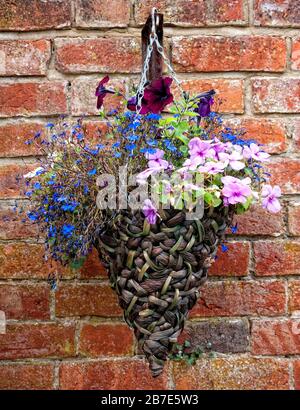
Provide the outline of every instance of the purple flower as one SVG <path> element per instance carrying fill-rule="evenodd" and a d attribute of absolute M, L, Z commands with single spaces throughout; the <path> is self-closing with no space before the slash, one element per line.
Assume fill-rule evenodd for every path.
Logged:
<path fill-rule="evenodd" d="M 246 203 L 247 199 L 252 193 L 252 192 L 249 186 L 251 182 L 250 178 L 244 178 L 243 180 L 230 176 L 226 176 L 221 179 L 224 185 L 222 190 L 222 194 L 225 200 L 224 203 L 233 205 L 239 203 Z"/>
<path fill-rule="evenodd" d="M 154 153 L 146 153 L 145 155 L 148 160 L 148 168 L 140 173 L 138 175 L 136 179 L 139 184 L 143 184 L 147 181 L 146 180 L 150 175 L 158 173 L 163 170 L 167 169 L 171 166 L 170 165 L 167 161 L 163 159 L 164 155 L 165 154 L 163 150 L 157 149 L 156 149 Z"/>
<path fill-rule="evenodd" d="M 272 213 L 276 213 L 280 211 L 281 207 L 280 203 L 277 198 L 281 197 L 281 190 L 279 186 L 275 186 L 273 187 L 269 185 L 264 185 L 262 188 L 262 198 L 263 196 L 262 204 L 263 208 L 267 209 L 268 211 Z"/>
<path fill-rule="evenodd" d="M 142 210 L 143 213 L 147 220 L 149 224 L 155 224 L 158 216 L 157 210 L 153 203 L 148 199 L 147 198 L 144 202 L 144 206 Z"/>
<path fill-rule="evenodd" d="M 214 103 L 213 96 L 215 93 L 214 89 L 209 91 L 201 94 L 196 97 L 199 102 L 197 103 L 198 107 L 194 111 L 198 113 L 200 117 L 206 117 L 210 114 L 211 110 L 211 105 Z"/>
<path fill-rule="evenodd" d="M 259 147 L 257 144 L 253 143 L 251 143 L 249 147 L 247 146 L 245 146 L 243 150 L 243 154 L 244 158 L 248 159 L 248 160 L 252 159 L 263 162 L 264 161 L 265 161 L 271 156 L 263 151 L 260 151 Z"/>
<path fill-rule="evenodd" d="M 194 137 L 196 138 L 191 139 L 188 145 L 189 147 L 189 151 L 191 162 L 198 165 L 204 163 L 206 158 L 210 157 L 213 158 L 214 156 L 214 151 L 212 148 L 211 143 L 206 141 L 202 141 L 199 137 Z"/>
<path fill-rule="evenodd" d="M 238 171 L 244 168 L 245 168 L 245 163 L 241 161 L 243 158 L 243 157 L 239 151 L 235 150 L 231 152 L 233 153 L 219 153 L 220 160 L 224 161 L 225 165 L 225 166 L 230 165 L 230 167 L 234 170 Z"/>
<path fill-rule="evenodd" d="M 108 83 L 109 79 L 109 76 L 105 76 L 99 83 L 99 84 L 96 89 L 95 96 L 98 97 L 97 100 L 97 109 L 99 109 L 102 107 L 104 99 L 107 93 L 108 94 L 115 94 L 115 92 L 111 90 L 109 90 L 105 88 L 105 84 Z"/>
<path fill-rule="evenodd" d="M 210 174 L 215 174 L 224 172 L 224 169 L 226 166 L 227 165 L 221 162 L 216 162 L 210 161 L 199 167 L 199 172 L 202 172 Z"/>
<path fill-rule="evenodd" d="M 160 114 L 164 109 L 167 105 L 173 102 L 173 95 L 171 94 L 170 87 L 172 82 L 172 78 L 168 77 L 162 78 L 152 81 L 150 85 L 145 89 L 144 94 L 141 105 L 142 105 L 140 113 L 143 114 L 153 113 L 154 114 Z M 128 102 L 127 106 L 129 110 L 134 111 L 136 110 L 137 101 L 137 97 L 132 97 Z"/>

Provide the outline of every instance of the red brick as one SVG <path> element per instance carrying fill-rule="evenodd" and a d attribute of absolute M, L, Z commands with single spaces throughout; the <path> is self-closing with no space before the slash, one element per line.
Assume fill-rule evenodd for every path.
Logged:
<path fill-rule="evenodd" d="M 95 315 L 103 317 L 118 317 L 122 316 L 122 311 L 118 304 L 117 296 L 108 284 L 101 284 L 60 284 L 56 293 L 56 312 L 57 316 L 90 316 Z"/>
<path fill-rule="evenodd" d="M 50 259 L 47 263 L 44 259 L 44 245 L 40 244 L 18 243 L 7 243 L 5 244 L 0 244 L 0 278 L 26 279 L 37 278 L 47 280 L 49 274 L 55 272 L 59 272 L 64 278 L 73 276 L 73 274 L 71 270 L 63 266 Z"/>
<path fill-rule="evenodd" d="M 263 209 L 261 205 L 253 205 L 249 211 L 241 215 L 236 215 L 234 218 L 233 225 L 237 223 L 238 229 L 235 235 L 250 235 L 248 236 L 264 235 L 279 236 L 285 232 L 284 226 L 283 211 L 273 215 L 270 218 L 270 214 L 267 210 Z M 227 233 L 231 233 L 230 228 Z"/>
<path fill-rule="evenodd" d="M 0 54 L 1 58 L 0 67 L 0 76 L 29 75 L 46 75 L 47 68 L 51 55 L 51 45 L 50 41 L 44 40 L 0 40 Z"/>
<path fill-rule="evenodd" d="M 189 366 L 184 363 L 175 363 L 174 371 L 175 385 L 175 389 L 180 390 L 276 390 L 289 390 L 289 377 L 288 362 L 283 360 L 278 359 L 243 357 L 234 356 L 228 357 L 207 358 L 199 359 L 194 366 Z"/>
<path fill-rule="evenodd" d="M 294 362 L 294 375 L 295 385 L 295 389 L 300 390 L 300 360 L 298 360 Z"/>
<path fill-rule="evenodd" d="M 264 26 L 293 27 L 300 27 L 300 11 L 299 4 L 298 0 L 255 0 L 254 7 L 254 24 Z"/>
<path fill-rule="evenodd" d="M 283 122 L 279 120 L 267 119 L 249 118 L 243 119 L 235 118 L 225 121 L 232 127 L 240 129 L 243 129 L 247 132 L 243 135 L 243 139 L 250 140 L 248 139 L 255 140 L 259 143 L 264 145 L 263 148 L 266 152 L 271 153 L 280 153 L 286 151 L 287 145 L 286 132 L 285 127 Z"/>
<path fill-rule="evenodd" d="M 9 359 L 32 358 L 39 358 L 48 357 L 57 358 L 74 356 L 75 352 L 75 325 L 48 323 L 50 324 L 39 324 L 21 324 L 7 325 L 5 334 L 0 334 L 0 359 L 5 360 Z"/>
<path fill-rule="evenodd" d="M 87 28 L 126 27 L 129 23 L 130 15 L 130 0 L 76 0 L 76 27 Z"/>
<path fill-rule="evenodd" d="M 300 236 L 300 202 L 296 203 L 291 203 L 288 209 L 288 222 L 289 230 L 291 234 L 296 236 Z"/>
<path fill-rule="evenodd" d="M 55 28 L 65 28 L 71 26 L 71 0 L 0 0 L 0 31 L 28 31 L 43 30 Z"/>
<path fill-rule="evenodd" d="M 225 113 L 244 113 L 244 106 L 243 81 L 235 79 L 194 79 L 192 80 L 183 80 L 182 85 L 183 89 L 188 92 L 192 95 L 196 95 L 202 92 L 207 91 L 211 89 L 215 90 L 217 94 L 217 98 L 222 99 L 222 103 L 219 108 L 215 106 L 220 112 Z M 173 90 L 175 96 L 179 95 L 178 89 L 174 85 Z"/>
<path fill-rule="evenodd" d="M 96 145 L 105 141 L 106 141 L 106 135 L 109 131 L 108 128 L 107 123 L 106 123 L 102 121 L 91 121 L 87 120 L 83 122 L 83 126 L 85 134 L 85 137 L 91 146 Z"/>
<path fill-rule="evenodd" d="M 252 80 L 252 105 L 255 113 L 300 113 L 300 79 L 296 78 L 256 78 Z"/>
<path fill-rule="evenodd" d="M 109 276 L 108 275 L 107 271 L 103 265 L 100 261 L 99 256 L 97 251 L 93 248 L 92 252 L 90 253 L 84 263 L 84 264 L 80 270 L 80 278 L 83 279 L 102 278 L 106 278 Z"/>
<path fill-rule="evenodd" d="M 289 320 L 289 319 L 277 320 L 257 320 L 253 321 L 251 330 L 252 344 L 252 353 L 255 355 L 277 355 L 296 354 L 300 353 L 300 324 L 299 319 Z"/>
<path fill-rule="evenodd" d="M 60 388 L 63 390 L 138 390 L 167 389 L 167 377 L 165 372 L 160 376 L 156 378 L 152 377 L 146 363 L 141 360 L 126 360 L 103 360 L 96 362 L 63 363 L 60 368 Z"/>
<path fill-rule="evenodd" d="M 286 240 L 286 241 L 275 242 L 269 241 L 263 241 L 255 242 L 254 245 L 255 267 L 256 275 L 260 276 L 279 275 L 295 275 L 300 274 L 300 242 L 290 241 Z"/>
<path fill-rule="evenodd" d="M 113 323 L 109 324 L 105 323 L 101 323 L 95 324 L 92 323 L 88 324 L 83 324 L 80 334 L 79 347 L 79 353 L 84 356 L 90 357 L 109 356 L 121 356 L 132 355 L 133 351 L 133 334 L 129 327 L 125 324 L 117 324 Z"/>
<path fill-rule="evenodd" d="M 245 23 L 245 18 L 242 0 L 229 0 L 225 4 L 223 0 L 213 0 L 209 2 L 204 1 L 186 0 L 145 0 L 141 1 L 135 1 L 135 19 L 138 24 L 144 24 L 152 7 L 156 7 L 159 11 L 164 14 L 164 23 L 179 26 L 200 26 L 213 25 L 211 26 L 230 24 L 240 24 Z"/>
<path fill-rule="evenodd" d="M 80 78 L 76 79 L 72 82 L 72 102 L 71 106 L 72 114 L 77 116 L 84 115 L 97 115 L 99 111 L 96 106 L 97 101 L 95 95 L 95 91 L 101 77 L 97 80 L 93 80 Z M 104 107 L 105 111 L 108 111 L 120 108 L 120 102 L 122 98 L 115 95 L 108 95 L 104 100 Z M 110 88 L 119 90 L 124 93 L 125 89 L 125 81 L 111 80 L 109 84 Z"/>
<path fill-rule="evenodd" d="M 32 82 L 12 83 L 0 83 L 0 117 L 24 116 L 41 115 L 57 115 L 67 113 L 66 92 L 66 83 L 57 81 L 55 82 L 48 82 L 36 83 Z"/>
<path fill-rule="evenodd" d="M 271 161 L 267 166 L 268 171 L 271 173 L 270 183 L 279 185 L 281 189 L 283 194 L 293 194 L 300 193 L 300 160 L 298 159 L 281 158 L 281 159 Z"/>
<path fill-rule="evenodd" d="M 212 265 L 209 271 L 209 276 L 246 276 L 248 273 L 249 257 L 250 251 L 250 247 L 249 243 L 245 242 L 234 242 L 232 243 L 226 242 L 226 245 L 229 251 L 223 252 L 221 248 L 219 248 L 216 261 Z"/>
<path fill-rule="evenodd" d="M 24 221 L 24 213 L 19 210 L 21 209 L 28 210 L 28 206 L 24 204 L 18 204 L 18 210 L 14 210 L 14 205 L 8 205 L 2 202 L 0 205 L 0 239 L 4 240 L 15 239 L 24 239 L 36 237 L 38 236 L 38 230 L 36 225 L 29 221 Z"/>
<path fill-rule="evenodd" d="M 0 310 L 4 311 L 7 319 L 40 319 L 42 320 L 49 319 L 50 315 L 50 286 L 47 284 L 32 284 L 34 285 L 20 284 L 13 285 L 7 284 L 2 284 L 0 287 Z"/>
<path fill-rule="evenodd" d="M 289 282 L 289 308 L 290 312 L 295 312 L 299 313 L 300 309 L 300 280 L 294 280 Z"/>
<path fill-rule="evenodd" d="M 56 68 L 60 71 L 66 73 L 87 73 L 91 72 L 102 73 L 138 73 L 141 69 L 141 49 L 140 42 L 137 38 L 131 37 L 101 37 L 103 38 L 75 39 L 55 39 L 56 51 Z"/>
<path fill-rule="evenodd" d="M 292 54 L 291 59 L 292 61 L 291 68 L 295 70 L 300 70 L 300 37 L 297 37 L 299 38 L 293 40 L 292 49 Z M 300 22 L 300 19 L 299 20 Z"/>
<path fill-rule="evenodd" d="M 40 152 L 38 148 L 35 144 L 25 144 L 25 140 L 26 141 L 30 139 L 38 132 L 43 128 L 43 124 L 35 122 L 29 123 L 21 121 L 23 122 L 17 122 L 0 125 L 0 153 L 1 157 L 11 157 L 30 156 L 38 154 Z"/>
<path fill-rule="evenodd" d="M 266 36 L 237 36 L 231 37 L 211 36 L 199 36 L 195 37 L 174 37 L 172 45 L 172 58 L 176 72 L 203 72 L 226 71 L 263 71 L 280 72 L 285 70 L 286 64 L 286 46 L 285 39 L 280 37 Z"/>
<path fill-rule="evenodd" d="M 293 139 L 294 147 L 295 151 L 299 151 L 300 153 L 300 120 L 295 120 L 293 124 Z"/>
<path fill-rule="evenodd" d="M 54 376 L 54 366 L 51 364 L 27 364 L 12 363 L 8 364 L 0 364 L 0 390 L 50 390 L 53 388 Z"/>
<path fill-rule="evenodd" d="M 24 194 L 27 189 L 25 185 L 23 175 L 36 168 L 38 166 L 35 164 L 29 164 L 27 165 L 8 165 L 0 166 L 0 197 L 5 198 L 24 197 Z"/>
<path fill-rule="evenodd" d="M 284 283 L 277 281 L 264 282 L 246 281 L 222 281 L 212 282 L 208 281 L 201 289 L 198 302 L 191 312 L 190 317 L 232 316 L 259 315 L 273 316 L 285 312 L 285 290 Z"/>

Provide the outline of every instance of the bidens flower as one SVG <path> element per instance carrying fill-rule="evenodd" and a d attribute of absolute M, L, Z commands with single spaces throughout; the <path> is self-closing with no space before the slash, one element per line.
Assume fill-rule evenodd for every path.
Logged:
<path fill-rule="evenodd" d="M 275 186 L 273 187 L 269 185 L 264 185 L 262 188 L 262 193 L 261 193 L 263 198 L 262 203 L 263 208 L 267 209 L 268 211 L 272 213 L 276 213 L 280 211 L 281 207 L 280 203 L 277 198 L 281 197 L 281 190 L 279 186 Z"/>

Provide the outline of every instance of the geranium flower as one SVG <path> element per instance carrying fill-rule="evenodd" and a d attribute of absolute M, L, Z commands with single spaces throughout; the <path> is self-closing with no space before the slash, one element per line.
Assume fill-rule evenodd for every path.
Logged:
<path fill-rule="evenodd" d="M 225 199 L 224 204 L 229 204 L 246 203 L 247 199 L 252 193 L 251 189 L 248 185 L 251 183 L 251 179 L 247 177 L 241 180 L 237 178 L 230 176 L 226 176 L 221 179 L 222 183 L 223 181 L 224 186 L 221 192 Z"/>
<path fill-rule="evenodd" d="M 272 213 L 276 213 L 280 211 L 281 207 L 280 203 L 277 198 L 281 197 L 281 190 L 279 186 L 275 186 L 273 187 L 269 185 L 265 185 L 262 187 L 262 191 L 261 193 L 263 198 L 262 203 L 263 208 L 267 209 L 268 211 Z"/>
<path fill-rule="evenodd" d="M 268 159 L 270 155 L 267 153 L 263 151 L 261 151 L 258 145 L 254 143 L 251 143 L 249 147 L 247 146 L 245 146 L 243 150 L 243 154 L 244 158 L 249 159 L 247 160 L 252 159 L 257 160 L 262 162 L 267 160 Z"/>
<path fill-rule="evenodd" d="M 213 96 L 215 93 L 214 89 L 196 96 L 197 100 L 199 100 L 197 108 L 195 110 L 199 115 L 201 117 L 205 117 L 209 115 L 211 111 L 211 105 L 213 104 L 214 100 L 213 101 Z"/>
<path fill-rule="evenodd" d="M 147 220 L 149 224 L 155 224 L 158 216 L 157 210 L 153 203 L 148 199 L 147 198 L 144 202 L 144 206 L 142 209 L 143 213 Z"/>
<path fill-rule="evenodd" d="M 167 105 L 173 102 L 173 95 L 171 94 L 170 87 L 173 80 L 169 77 L 163 77 L 156 80 L 152 81 L 144 91 L 144 95 L 142 101 L 140 114 L 146 114 L 150 113 L 155 114 L 160 114 L 164 109 Z M 136 110 L 137 101 L 137 97 L 132 97 L 128 102 L 127 106 L 129 110 L 134 111 Z"/>
<path fill-rule="evenodd" d="M 104 99 L 107 94 L 115 94 L 115 92 L 111 90 L 109 90 L 105 88 L 105 84 L 108 83 L 109 79 L 109 76 L 105 76 L 99 83 L 99 84 L 96 89 L 95 96 L 98 97 L 97 100 L 97 109 L 99 109 L 102 107 Z"/>

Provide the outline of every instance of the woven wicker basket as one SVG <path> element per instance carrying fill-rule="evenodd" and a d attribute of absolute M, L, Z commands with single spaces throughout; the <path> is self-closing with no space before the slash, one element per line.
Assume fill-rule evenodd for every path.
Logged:
<path fill-rule="evenodd" d="M 124 311 L 124 316 L 127 323 L 133 328 L 140 347 L 148 359 L 153 376 L 158 376 L 162 371 L 168 355 L 183 328 L 189 311 L 196 303 L 198 296 L 198 290 L 207 277 L 207 272 L 216 254 L 218 245 L 223 238 L 225 231 L 231 220 L 231 209 L 224 207 L 207 209 L 201 220 L 187 220 L 185 211 L 173 210 L 164 211 L 160 213 L 161 219 L 154 225 L 149 225 L 140 211 L 132 213 L 128 211 L 121 212 L 110 223 L 106 232 L 100 238 L 96 245 L 101 259 L 107 266 L 111 282 L 118 296 L 120 305 Z"/>

